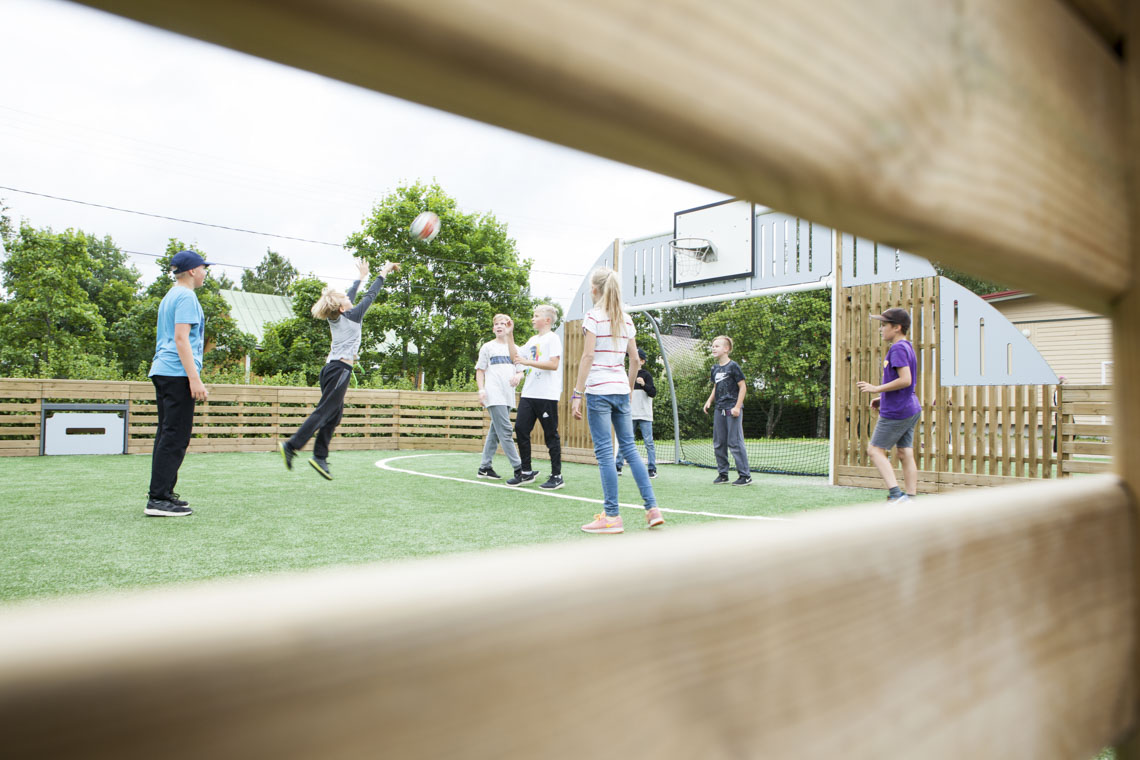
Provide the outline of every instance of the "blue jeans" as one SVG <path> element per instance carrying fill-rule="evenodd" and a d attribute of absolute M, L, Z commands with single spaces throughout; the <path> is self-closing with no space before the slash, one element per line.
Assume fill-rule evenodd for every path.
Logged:
<path fill-rule="evenodd" d="M 631 421 L 635 432 L 640 430 L 646 449 L 647 457 L 647 462 L 649 469 L 656 470 L 656 462 L 655 447 L 652 430 L 652 420 L 637 420 L 635 419 Z M 616 456 L 615 461 L 616 467 L 620 469 L 625 459 L 619 450 Z"/>
<path fill-rule="evenodd" d="M 630 410 L 630 398 L 628 394 L 601 395 L 585 394 L 587 417 L 602 484 L 605 514 L 612 517 L 619 515 L 618 498 L 618 481 L 610 432 L 612 428 L 616 436 L 620 454 L 628 461 L 646 509 L 656 507 L 656 500 L 646 467 L 635 445 Z"/>

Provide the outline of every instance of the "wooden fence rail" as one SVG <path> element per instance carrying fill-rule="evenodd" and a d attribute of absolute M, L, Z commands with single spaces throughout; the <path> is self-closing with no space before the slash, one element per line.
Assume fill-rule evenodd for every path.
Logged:
<path fill-rule="evenodd" d="M 474 392 L 443 393 L 395 390 L 350 389 L 347 393 L 344 414 L 336 434 L 334 447 L 341 450 L 430 449 L 481 452 L 489 418 Z M 0 456 L 37 456 L 40 452 L 44 402 L 129 403 L 128 453 L 150 454 L 157 420 L 153 385 L 145 382 L 113 382 L 66 380 L 0 379 Z M 211 385 L 209 402 L 197 405 L 189 453 L 273 451 L 278 440 L 292 434 L 320 399 L 319 388 L 230 385 Z M 533 456 L 541 459 L 547 456 L 540 425 L 532 433 Z M 592 449 L 563 452 L 564 461 L 594 461 Z"/>

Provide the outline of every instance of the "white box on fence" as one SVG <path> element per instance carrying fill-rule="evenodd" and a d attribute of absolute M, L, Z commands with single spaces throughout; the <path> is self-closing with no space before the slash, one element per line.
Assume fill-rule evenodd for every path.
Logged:
<path fill-rule="evenodd" d="M 122 412 L 87 412 L 52 411 L 45 414 L 43 435 L 43 455 L 110 454 L 123 454 L 125 443 L 125 420 Z"/>

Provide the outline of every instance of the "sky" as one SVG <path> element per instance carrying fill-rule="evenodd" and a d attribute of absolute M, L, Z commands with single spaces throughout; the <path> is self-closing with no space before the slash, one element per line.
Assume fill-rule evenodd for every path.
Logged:
<path fill-rule="evenodd" d="M 150 283 L 159 272 L 154 262 L 172 236 L 200 248 L 237 283 L 243 267 L 255 266 L 269 247 L 289 258 L 298 269 L 341 287 L 354 273 L 350 252 L 320 242 L 340 244 L 361 226 L 374 203 L 404 183 L 437 181 L 465 212 L 489 212 L 507 225 L 522 258 L 533 260 L 531 292 L 567 305 L 595 260 L 615 238 L 630 239 L 671 231 L 674 212 L 722 199 L 721 193 L 161 30 L 60 0 L 0 0 L 0 202 L 13 220 L 61 231 L 70 227 L 115 239 Z M 195 225 L 191 220 L 319 242 L 302 242 Z M 48 198 L 44 195 L 185 220 L 173 221 Z"/>

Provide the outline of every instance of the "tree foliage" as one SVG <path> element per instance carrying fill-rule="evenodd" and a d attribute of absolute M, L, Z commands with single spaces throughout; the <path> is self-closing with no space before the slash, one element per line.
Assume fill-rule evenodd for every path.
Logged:
<path fill-rule="evenodd" d="M 289 286 L 298 276 L 298 272 L 288 259 L 268 248 L 267 253 L 255 268 L 243 271 L 241 279 L 241 289 L 248 292 L 284 296 L 289 295 Z"/>
<path fill-rule="evenodd" d="M 505 226 L 489 214 L 467 214 L 436 184 L 417 183 L 400 187 L 376 204 L 362 229 L 348 238 L 348 247 L 367 260 L 375 273 L 386 259 L 400 263 L 403 269 L 394 274 L 365 320 L 366 341 L 362 345 L 361 363 L 366 374 L 379 368 L 398 368 L 403 375 L 415 377 L 422 371 L 428 388 L 455 381 L 456 375 L 471 378 L 479 347 L 490 337 L 492 316 L 498 312 L 509 314 L 516 320 L 516 339 L 521 343 L 533 332 L 529 320 L 534 304 L 529 288 L 531 262 L 520 260 L 514 240 L 509 237 Z M 407 230 L 415 216 L 428 209 L 441 217 L 442 232 L 431 244 L 414 240 Z M 396 340 L 385 346 L 382 331 L 393 331 Z"/>

